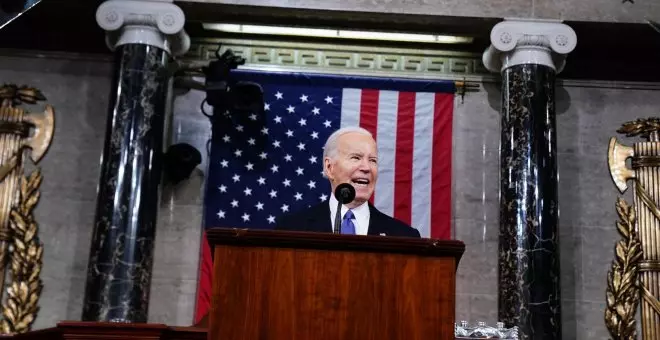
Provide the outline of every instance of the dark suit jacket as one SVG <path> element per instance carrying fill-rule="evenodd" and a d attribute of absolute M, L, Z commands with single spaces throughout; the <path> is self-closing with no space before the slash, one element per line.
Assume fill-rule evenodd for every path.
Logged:
<path fill-rule="evenodd" d="M 321 203 L 299 212 L 280 216 L 277 220 L 275 230 L 281 230 L 301 231 L 324 232 L 332 232 L 330 213 L 330 208 L 327 200 Z M 420 237 L 419 231 L 398 220 L 386 215 L 378 210 L 369 203 L 370 214 L 368 230 L 368 235 L 379 235 L 409 237 Z"/>

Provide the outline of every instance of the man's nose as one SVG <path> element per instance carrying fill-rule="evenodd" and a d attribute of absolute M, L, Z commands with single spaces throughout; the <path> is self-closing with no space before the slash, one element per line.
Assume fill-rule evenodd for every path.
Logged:
<path fill-rule="evenodd" d="M 365 172 L 370 172 L 371 170 L 371 166 L 370 168 L 369 161 L 367 160 L 362 160 L 360 163 L 359 170 Z"/>

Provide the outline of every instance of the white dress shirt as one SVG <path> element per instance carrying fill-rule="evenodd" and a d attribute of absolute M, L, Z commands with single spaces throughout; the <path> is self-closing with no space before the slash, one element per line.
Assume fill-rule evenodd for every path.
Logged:
<path fill-rule="evenodd" d="M 367 202 L 365 202 L 357 207 L 351 209 L 354 215 L 352 221 L 355 226 L 355 231 L 356 235 L 367 235 L 368 231 L 370 216 L 370 210 Z M 330 211 L 331 229 L 334 230 L 334 224 L 336 215 L 337 207 L 338 202 L 333 194 L 331 192 L 329 201 Z M 343 217 L 349 209 L 345 205 L 341 205 L 341 215 L 343 220 Z"/>

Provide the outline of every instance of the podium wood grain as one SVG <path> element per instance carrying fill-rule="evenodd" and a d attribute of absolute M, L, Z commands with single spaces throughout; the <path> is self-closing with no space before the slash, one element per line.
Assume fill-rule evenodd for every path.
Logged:
<path fill-rule="evenodd" d="M 214 279 L 209 333 L 212 339 L 234 339 L 238 340 L 271 339 L 280 340 L 365 339 L 381 340 L 392 339 L 454 339 L 455 286 L 455 270 L 464 246 L 460 242 L 345 235 L 314 236 L 310 241 L 308 233 L 279 234 L 275 237 L 264 232 L 253 232 L 233 238 L 225 230 L 216 235 L 209 231 L 209 241 L 214 245 Z M 303 246 L 298 241 L 308 240 Z"/>

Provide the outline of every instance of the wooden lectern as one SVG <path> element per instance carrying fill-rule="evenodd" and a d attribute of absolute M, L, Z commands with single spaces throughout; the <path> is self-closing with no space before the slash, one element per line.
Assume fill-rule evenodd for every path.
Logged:
<path fill-rule="evenodd" d="M 214 254 L 212 303 L 209 314 L 209 340 L 323 340 L 327 339 L 338 340 L 445 340 L 454 339 L 455 301 L 455 272 L 465 248 L 463 242 L 380 236 L 341 235 L 324 233 L 216 228 L 207 231 L 207 237 Z"/>

